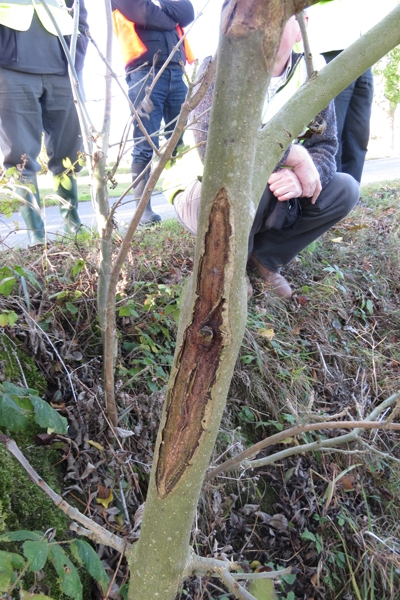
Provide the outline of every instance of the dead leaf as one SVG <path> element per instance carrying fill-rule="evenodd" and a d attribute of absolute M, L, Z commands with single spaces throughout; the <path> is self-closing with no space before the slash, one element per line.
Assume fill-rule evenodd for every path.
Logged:
<path fill-rule="evenodd" d="M 269 341 L 272 341 L 275 336 L 275 333 L 273 329 L 259 329 L 258 332 L 261 336 L 265 338 Z"/>
<path fill-rule="evenodd" d="M 134 435 L 134 432 L 130 430 L 128 430 L 118 427 L 114 427 L 114 429 L 118 436 L 122 438 L 126 438 L 130 437 Z"/>
<path fill-rule="evenodd" d="M 379 488 L 379 490 L 381 494 L 386 500 L 391 501 L 395 498 L 394 497 L 390 491 L 386 488 L 382 486 L 382 487 Z"/>
<path fill-rule="evenodd" d="M 335 243 L 341 243 L 343 241 L 343 237 L 336 237 L 338 238 L 333 238 L 331 241 Z"/>
<path fill-rule="evenodd" d="M 282 514 L 276 514 L 271 517 L 271 518 L 268 524 L 274 528 L 278 530 L 287 530 L 288 528 L 288 521 L 286 517 Z"/>
<path fill-rule="evenodd" d="M 96 469 L 94 465 L 92 463 L 88 462 L 83 474 L 81 475 L 81 479 L 85 479 L 87 477 Z"/>
<path fill-rule="evenodd" d="M 347 491 L 352 491 L 354 490 L 355 480 L 353 475 L 345 475 L 339 479 L 337 483 L 341 486 Z"/>
<path fill-rule="evenodd" d="M 113 498 L 113 494 L 111 489 L 105 487 L 100 484 L 98 486 L 98 494 L 96 500 L 97 503 L 102 505 L 103 507 L 107 509 L 110 503 L 112 502 Z"/>
<path fill-rule="evenodd" d="M 102 452 L 106 451 L 105 450 L 105 448 L 99 443 L 95 442 L 91 440 L 88 440 L 88 444 L 89 444 L 97 449 Z"/>

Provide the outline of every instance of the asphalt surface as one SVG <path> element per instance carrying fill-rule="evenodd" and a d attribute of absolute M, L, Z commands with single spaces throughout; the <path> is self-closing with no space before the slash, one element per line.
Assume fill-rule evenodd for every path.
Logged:
<path fill-rule="evenodd" d="M 361 185 L 387 180 L 400 179 L 400 157 L 395 158 L 370 160 L 365 163 Z M 14 213 L 10 219 L 6 219 L 4 216 L 0 217 L 0 251 L 14 246 L 25 247 L 29 244 L 23 220 L 19 213 Z M 58 207 L 52 206 L 44 209 L 44 216 L 47 235 L 49 240 L 54 239 L 57 234 L 62 234 L 63 228 Z M 164 195 L 156 192 L 152 197 L 153 210 L 162 216 L 163 220 L 175 218 L 175 211 Z M 128 196 L 116 212 L 116 220 L 122 231 L 129 222 L 135 209 L 132 197 Z M 80 202 L 79 207 L 79 213 L 82 223 L 90 229 L 95 229 L 96 225 L 95 218 L 91 202 Z M 110 202 L 116 202 L 115 198 Z"/>

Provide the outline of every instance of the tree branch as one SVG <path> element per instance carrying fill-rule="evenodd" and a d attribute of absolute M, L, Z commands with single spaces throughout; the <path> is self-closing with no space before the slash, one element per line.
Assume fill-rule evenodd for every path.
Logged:
<path fill-rule="evenodd" d="M 281 459 L 288 455 L 319 448 L 355 440 L 363 429 L 381 429 L 400 430 L 400 423 L 388 423 L 371 420 L 375 418 L 389 406 L 395 402 L 400 395 L 399 391 L 378 406 L 364 421 L 347 421 L 315 423 L 297 426 L 280 432 L 263 440 L 247 449 L 243 452 L 227 461 L 208 473 L 205 479 L 207 481 L 212 479 L 221 473 L 235 468 L 239 466 L 241 462 L 255 455 L 265 448 L 276 444 L 287 438 L 294 437 L 308 431 L 317 431 L 325 429 L 355 429 L 351 434 L 330 440 L 323 440 L 289 449 L 270 457 L 249 463 L 252 467 L 263 466 L 270 461 L 275 463 L 277 455 Z M 283 457 L 282 453 L 287 453 Z"/>
<path fill-rule="evenodd" d="M 296 18 L 299 24 L 302 36 L 303 45 L 304 49 L 304 55 L 306 63 L 307 77 L 308 81 L 312 77 L 315 71 L 313 62 L 313 58 L 308 38 L 306 25 L 305 18 L 305 14 L 302 10 L 302 12 L 296 14 Z"/>
<path fill-rule="evenodd" d="M 28 474 L 34 483 L 43 490 L 56 506 L 62 510 L 67 516 L 81 524 L 94 536 L 90 539 L 94 539 L 98 543 L 106 545 L 113 548 L 119 552 L 124 554 L 130 549 L 130 544 L 124 541 L 82 514 L 79 510 L 69 505 L 64 499 L 48 486 L 33 468 L 21 452 L 15 441 L 8 437 L 0 434 L 0 441 L 5 444 L 7 449 L 18 461 Z M 83 530 L 83 534 L 87 536 L 87 531 Z"/>

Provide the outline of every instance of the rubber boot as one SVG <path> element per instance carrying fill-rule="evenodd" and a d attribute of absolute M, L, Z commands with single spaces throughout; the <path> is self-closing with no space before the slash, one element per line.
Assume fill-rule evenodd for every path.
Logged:
<path fill-rule="evenodd" d="M 81 223 L 78 213 L 78 193 L 77 182 L 75 178 L 69 177 L 71 187 L 68 189 L 60 184 L 57 189 L 56 194 L 68 202 L 70 204 L 60 203 L 59 210 L 64 222 L 64 232 L 71 234 L 75 233 L 80 229 Z M 59 180 L 57 174 L 54 178 L 57 184 Z"/>
<path fill-rule="evenodd" d="M 45 244 L 45 229 L 43 220 L 40 213 L 41 204 L 36 175 L 32 175 L 24 178 L 24 183 L 34 186 L 35 192 L 27 188 L 18 187 L 16 191 L 26 202 L 20 205 L 20 211 L 27 228 L 28 242 L 29 247 L 41 244 Z"/>
<path fill-rule="evenodd" d="M 142 224 L 152 224 L 161 221 L 161 216 L 157 214 L 152 210 L 151 204 L 151 200 L 150 198 L 141 217 L 140 222 Z M 140 199 L 144 190 L 146 184 L 149 178 L 150 170 L 148 170 L 139 180 L 137 184 L 133 188 L 133 197 L 137 206 Z M 132 181 L 134 181 L 142 171 L 146 168 L 147 164 L 136 163 L 132 163 L 131 167 L 132 177 Z"/>

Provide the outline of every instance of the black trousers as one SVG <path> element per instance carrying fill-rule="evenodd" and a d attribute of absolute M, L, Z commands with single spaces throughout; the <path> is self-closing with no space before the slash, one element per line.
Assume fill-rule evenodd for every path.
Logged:
<path fill-rule="evenodd" d="M 370 68 L 339 94 L 335 99 L 335 106 L 337 121 L 339 148 L 336 156 L 337 170 L 351 175 L 360 183 L 370 135 L 370 121 L 373 98 L 373 80 L 372 69 Z M 322 54 L 327 63 L 334 59 L 341 51 L 333 51 Z"/>
<path fill-rule="evenodd" d="M 352 210 L 359 200 L 359 184 L 352 176 L 342 173 L 336 173 L 332 180 L 322 191 L 315 204 L 313 206 L 308 198 L 301 198 L 302 215 L 294 229 L 282 229 L 278 231 L 265 228 L 265 223 L 269 210 L 270 201 L 272 193 L 267 186 L 260 201 L 249 237 L 249 255 L 252 251 L 262 263 L 270 270 L 276 272 L 283 266 L 289 263 L 296 255 L 342 219 Z"/>

